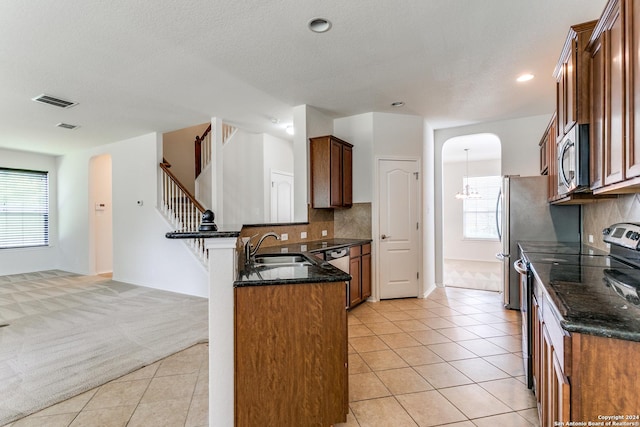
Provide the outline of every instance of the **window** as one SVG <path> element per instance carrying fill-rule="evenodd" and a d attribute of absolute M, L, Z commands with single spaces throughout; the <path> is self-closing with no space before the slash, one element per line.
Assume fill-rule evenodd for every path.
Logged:
<path fill-rule="evenodd" d="M 49 245 L 49 203 L 48 172 L 43 172 L 0 168 L 0 249 L 45 246 Z"/>
<path fill-rule="evenodd" d="M 497 200 L 501 186 L 501 176 L 484 176 L 482 177 L 465 177 L 463 181 L 463 186 L 468 184 L 471 189 L 479 194 L 480 198 L 467 198 L 463 200 L 463 234 L 464 238 L 473 239 L 499 239 L 496 224 L 496 206 Z"/>

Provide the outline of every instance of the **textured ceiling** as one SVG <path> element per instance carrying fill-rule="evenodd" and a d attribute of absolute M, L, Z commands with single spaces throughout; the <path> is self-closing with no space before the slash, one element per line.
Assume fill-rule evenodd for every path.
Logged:
<path fill-rule="evenodd" d="M 59 154 L 80 148 L 117 141 L 155 131 L 166 132 L 201 123 L 215 116 L 252 130 L 282 135 L 282 130 L 270 123 L 273 117 L 290 123 L 294 105 L 309 104 L 337 118 L 371 111 L 421 115 L 435 128 L 551 113 L 554 108 L 554 83 L 551 75 L 570 25 L 598 18 L 606 0 L 265 0 L 192 0 L 188 1 L 96 0 L 3 0 L 0 4 L 0 147 Z M 30 101 L 42 92 L 80 103 L 66 111 Z M 318 15 L 333 21 L 332 31 L 316 35 L 306 28 L 307 21 Z M 515 76 L 530 71 L 537 77 L 528 84 L 516 84 Z M 54 127 L 59 121 L 81 126 L 72 131 Z M 407 104 L 394 110 L 389 103 L 400 100 Z"/>

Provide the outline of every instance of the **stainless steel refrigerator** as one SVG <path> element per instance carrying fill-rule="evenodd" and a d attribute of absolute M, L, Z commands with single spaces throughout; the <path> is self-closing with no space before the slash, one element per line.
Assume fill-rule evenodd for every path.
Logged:
<path fill-rule="evenodd" d="M 520 309 L 519 286 L 520 277 L 513 267 L 513 263 L 518 257 L 518 241 L 527 241 L 580 242 L 581 224 L 581 211 L 578 205 L 561 206 L 549 205 L 548 200 L 548 191 L 547 176 L 532 176 L 528 177 L 512 176 L 504 176 L 502 182 L 502 188 L 497 200 L 496 213 L 496 223 L 502 244 L 502 252 L 495 256 L 503 260 L 503 293 L 505 307 L 511 309 Z"/>

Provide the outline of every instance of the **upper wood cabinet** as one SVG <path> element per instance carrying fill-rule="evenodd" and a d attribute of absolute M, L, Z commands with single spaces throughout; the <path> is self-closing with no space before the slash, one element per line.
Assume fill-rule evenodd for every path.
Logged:
<path fill-rule="evenodd" d="M 589 76 L 590 72 L 589 56 L 585 50 L 597 21 L 591 21 L 586 23 L 571 26 L 558 63 L 554 72 L 554 76 L 556 80 L 557 130 L 558 139 L 565 135 L 575 123 L 588 123 L 590 118 Z"/>
<path fill-rule="evenodd" d="M 595 194 L 619 194 L 640 191 L 640 130 L 635 130 L 635 125 L 640 119 L 640 33 L 640 7 L 631 0 L 609 0 L 589 42 L 588 49 L 591 58 L 592 124 L 590 138 L 591 174 L 591 188 Z"/>
<path fill-rule="evenodd" d="M 557 117 L 555 113 L 554 113 L 539 143 L 540 156 L 539 160 L 540 164 L 540 175 L 548 175 L 548 195 L 550 202 L 556 198 L 558 191 L 557 181 L 558 182 L 556 158 L 556 153 Z"/>
<path fill-rule="evenodd" d="M 352 153 L 353 145 L 334 136 L 329 135 L 320 137 L 310 138 L 311 198 L 313 208 L 336 208 L 352 206 Z"/>

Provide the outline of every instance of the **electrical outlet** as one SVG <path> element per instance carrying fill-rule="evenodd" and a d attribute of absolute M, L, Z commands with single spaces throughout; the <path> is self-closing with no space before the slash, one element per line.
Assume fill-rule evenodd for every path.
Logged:
<path fill-rule="evenodd" d="M 287 241 L 288 239 L 288 234 L 286 233 L 282 233 L 281 236 L 280 235 L 282 241 Z"/>
<path fill-rule="evenodd" d="M 307 233 L 308 232 L 305 231 L 301 232 L 300 237 L 302 239 L 306 239 L 307 237 Z"/>
<path fill-rule="evenodd" d="M 588 237 L 588 241 L 589 243 L 593 243 L 594 242 L 594 238 L 593 235 L 589 234 Z"/>
<path fill-rule="evenodd" d="M 328 234 L 327 230 L 322 230 L 322 236 L 324 237 L 328 235 Z"/>

